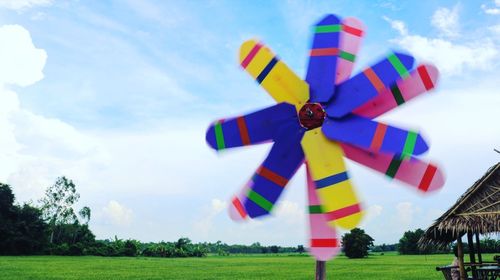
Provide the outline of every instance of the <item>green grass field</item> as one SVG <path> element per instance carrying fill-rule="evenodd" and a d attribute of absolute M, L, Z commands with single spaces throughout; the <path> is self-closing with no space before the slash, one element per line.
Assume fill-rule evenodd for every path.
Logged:
<path fill-rule="evenodd" d="M 260 255 L 256 256 L 229 256 L 225 257 L 211 256 L 204 258 L 184 258 L 164 259 L 160 258 L 96 257 L 70 257 L 48 256 L 13 257 L 0 257 L 0 279 L 151 279 L 314 279 L 315 264 L 313 258 L 306 256 L 279 256 Z M 371 255 L 369 258 L 354 260 L 341 256 L 327 263 L 327 279 L 336 279 L 444 279 L 441 273 L 436 271 L 435 267 L 451 263 L 453 255 L 402 256 L 392 253 L 382 255 Z M 492 255 L 485 255 L 484 260 L 492 260 Z"/>

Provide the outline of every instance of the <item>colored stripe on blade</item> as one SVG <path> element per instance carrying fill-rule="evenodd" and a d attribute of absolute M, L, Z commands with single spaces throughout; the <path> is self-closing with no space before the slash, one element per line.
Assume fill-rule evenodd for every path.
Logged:
<path fill-rule="evenodd" d="M 320 180 L 315 181 L 316 187 L 317 188 L 319 189 L 345 181 L 349 179 L 347 172 L 343 172 L 341 173 L 332 175 L 332 176 L 327 177 Z"/>
<path fill-rule="evenodd" d="M 437 169 L 438 168 L 432 165 L 428 165 L 421 182 L 420 183 L 418 187 L 419 190 L 426 192 L 431 184 L 433 178 L 436 173 Z"/>
<path fill-rule="evenodd" d="M 315 27 L 315 33 L 330 33 L 339 32 L 341 31 L 341 27 L 339 24 L 335 24 L 333 25 L 320 25 Z"/>
<path fill-rule="evenodd" d="M 344 24 L 342 26 L 342 31 L 346 32 L 347 33 L 351 34 L 355 36 L 360 37 L 363 35 L 363 30 L 357 28 Z"/>
<path fill-rule="evenodd" d="M 266 77 L 276 64 L 278 61 L 279 60 L 275 57 L 274 56 L 271 60 L 257 77 L 256 80 L 260 85 Z"/>
<path fill-rule="evenodd" d="M 412 131 L 408 131 L 407 136 L 402 153 L 404 157 L 409 156 L 413 154 L 416 143 L 418 133 Z"/>
<path fill-rule="evenodd" d="M 250 140 L 248 132 L 248 129 L 245 120 L 243 116 L 237 118 L 238 130 L 239 128 L 240 135 L 243 145 L 248 145 L 250 144 Z"/>
<path fill-rule="evenodd" d="M 248 199 L 249 199 L 268 212 L 270 212 L 273 207 L 273 203 L 269 201 L 262 196 L 256 192 L 252 190 L 251 189 L 247 195 Z"/>
<path fill-rule="evenodd" d="M 393 53 L 389 55 L 388 58 L 389 61 L 403 79 L 409 76 L 408 70 L 406 68 L 399 59 L 394 53 Z"/>
<path fill-rule="evenodd" d="M 382 123 L 378 123 L 376 128 L 375 133 L 372 139 L 371 146 L 370 144 L 370 149 L 375 150 L 373 151 L 378 151 L 382 145 L 387 129 L 387 125 Z"/>
<path fill-rule="evenodd" d="M 338 220 L 343 218 L 360 212 L 361 210 L 360 206 L 359 204 L 355 204 L 343 208 L 326 213 L 326 216 L 329 221 L 334 220 Z"/>
<path fill-rule="evenodd" d="M 234 197 L 232 201 L 232 203 L 235 208 L 238 212 L 239 214 L 242 218 L 246 218 L 247 214 L 240 200 L 236 197 Z"/>
<path fill-rule="evenodd" d="M 333 239 L 312 239 L 310 240 L 311 242 L 310 246 L 313 247 L 338 247 L 338 242 L 336 238 L 331 238 Z"/>
<path fill-rule="evenodd" d="M 251 49 L 251 50 L 249 53 L 241 63 L 241 66 L 244 68 L 246 68 L 250 62 L 251 62 L 258 52 L 262 47 L 262 44 L 258 43 Z"/>
<path fill-rule="evenodd" d="M 319 214 L 323 213 L 322 210 L 321 205 L 309 205 L 309 213 L 312 214 Z"/>
<path fill-rule="evenodd" d="M 285 185 L 289 182 L 288 181 L 287 179 L 272 171 L 262 166 L 257 170 L 257 172 L 256 173 L 261 176 L 274 183 L 282 187 L 287 186 Z"/>
<path fill-rule="evenodd" d="M 389 177 L 394 178 L 402 162 L 402 160 L 399 155 L 395 155 L 392 159 L 386 172 L 384 173 Z"/>
<path fill-rule="evenodd" d="M 215 125 L 214 129 L 215 133 L 216 141 L 218 150 L 221 150 L 225 148 L 225 145 L 223 133 L 221 125 L 222 121 L 218 121 Z"/>
<path fill-rule="evenodd" d="M 377 91 L 378 92 L 384 89 L 385 87 L 383 83 L 372 68 L 368 68 L 363 71 L 363 72 L 373 86 Z"/>
<path fill-rule="evenodd" d="M 419 75 L 424 85 L 426 90 L 429 90 L 435 87 L 430 77 L 428 72 L 425 67 L 421 66 L 420 65 L 417 69 Z"/>
<path fill-rule="evenodd" d="M 339 51 L 338 48 L 320 48 L 316 49 L 311 49 L 310 54 L 310 56 L 334 56 L 338 55 Z"/>

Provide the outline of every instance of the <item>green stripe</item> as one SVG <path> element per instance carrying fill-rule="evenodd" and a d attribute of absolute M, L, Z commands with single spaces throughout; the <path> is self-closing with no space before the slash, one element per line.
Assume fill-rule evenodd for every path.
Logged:
<path fill-rule="evenodd" d="M 344 51 L 340 51 L 340 57 L 348 61 L 353 62 L 354 62 L 356 57 L 355 55 Z"/>
<path fill-rule="evenodd" d="M 408 71 L 405 67 L 401 62 L 397 56 L 393 53 L 392 54 L 388 56 L 388 59 L 392 65 L 396 70 L 401 77 L 404 78 L 408 77 L 409 75 Z"/>
<path fill-rule="evenodd" d="M 270 212 L 273 207 L 273 203 L 272 203 L 259 194 L 252 190 L 251 189 L 247 195 L 248 198 L 255 203 L 268 212 Z"/>
<path fill-rule="evenodd" d="M 214 128 L 217 145 L 217 149 L 220 150 L 225 148 L 225 145 L 223 133 L 222 129 L 221 124 L 220 122 L 217 122 Z"/>
<path fill-rule="evenodd" d="M 336 24 L 338 25 L 324 25 L 316 26 L 315 29 L 315 33 L 323 33 L 340 32 L 341 30 L 341 25 L 340 25 Z"/>
<path fill-rule="evenodd" d="M 405 103 L 404 97 L 402 96 L 401 92 L 398 87 L 399 86 L 395 85 L 391 88 L 391 91 L 396 102 L 398 106 L 404 103 Z"/>
<path fill-rule="evenodd" d="M 321 206 L 319 205 L 309 205 L 309 213 L 312 214 L 319 214 L 323 213 L 322 210 Z"/>
<path fill-rule="evenodd" d="M 394 178 L 402 162 L 402 160 L 398 155 L 394 156 L 390 163 L 390 164 L 385 174 L 390 177 L 393 178 Z"/>
<path fill-rule="evenodd" d="M 407 158 L 412 155 L 414 150 L 418 134 L 415 132 L 409 131 L 404 145 L 403 152 L 403 157 L 406 158 Z"/>

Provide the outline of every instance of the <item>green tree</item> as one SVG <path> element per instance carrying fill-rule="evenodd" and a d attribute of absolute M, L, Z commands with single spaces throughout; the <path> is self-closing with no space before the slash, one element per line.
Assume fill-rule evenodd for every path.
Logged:
<path fill-rule="evenodd" d="M 35 207 L 25 203 L 22 207 L 14 204 L 15 197 L 9 185 L 0 183 L 0 254 L 7 254 L 11 255 L 24 254 L 32 254 L 41 253 L 45 246 L 47 228 L 42 218 L 41 211 Z"/>
<path fill-rule="evenodd" d="M 301 254 L 305 252 L 305 249 L 303 245 L 298 245 L 296 251 L 297 252 Z"/>
<path fill-rule="evenodd" d="M 406 231 L 403 235 L 403 236 L 399 241 L 398 246 L 398 250 L 400 254 L 419 254 L 426 253 L 426 252 L 419 248 L 418 243 L 419 239 L 424 235 L 424 231 L 422 229 L 418 229 L 414 231 Z"/>
<path fill-rule="evenodd" d="M 350 232 L 343 235 L 342 238 L 342 243 L 346 256 L 350 258 L 362 258 L 368 255 L 368 248 L 373 245 L 374 239 L 364 232 L 366 231 L 359 228 L 353 228 Z"/>
<path fill-rule="evenodd" d="M 91 209 L 89 207 L 85 206 L 79 211 L 79 216 L 83 219 L 84 223 L 84 224 L 88 225 L 89 222 L 91 217 Z"/>
<path fill-rule="evenodd" d="M 79 224 L 78 219 L 72 206 L 79 200 L 80 196 L 76 190 L 76 186 L 73 181 L 63 176 L 56 179 L 56 182 L 46 190 L 45 197 L 40 200 L 42 212 L 44 217 L 48 222 L 50 230 L 50 243 L 54 243 L 55 234 L 58 234 L 59 226 L 66 224 Z M 90 220 L 90 210 L 88 213 L 88 217 Z"/>

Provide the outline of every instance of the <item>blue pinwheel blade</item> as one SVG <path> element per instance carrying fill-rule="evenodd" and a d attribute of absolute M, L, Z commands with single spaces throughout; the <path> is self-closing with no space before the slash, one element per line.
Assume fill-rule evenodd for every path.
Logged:
<path fill-rule="evenodd" d="M 395 52 L 390 54 L 385 58 L 348 80 L 337 86 L 334 96 L 331 101 L 327 106 L 325 110 L 330 117 L 340 118 L 346 115 L 378 95 L 382 91 L 394 84 L 400 79 L 403 79 L 409 76 L 409 71 L 413 66 L 414 62 L 414 58 L 409 55 Z"/>
<path fill-rule="evenodd" d="M 289 181 L 303 162 L 304 156 L 301 145 L 301 140 L 304 134 L 304 129 L 297 123 L 293 124 L 288 124 L 280 129 L 279 134 L 273 145 L 269 154 L 262 164 L 257 170 L 253 178 L 253 183 L 248 191 L 243 203 L 248 214 L 251 218 L 260 217 L 269 214 Z"/>
<path fill-rule="evenodd" d="M 410 131 L 388 125 L 363 117 L 352 114 L 340 120 L 331 118 L 327 118 L 322 126 L 322 130 L 326 137 L 330 139 L 357 146 L 375 152 L 381 152 L 401 155 L 404 157 L 421 154 L 428 150 L 428 146 L 423 138 L 418 132 Z"/>
<path fill-rule="evenodd" d="M 340 23 L 340 19 L 333 15 L 328 15 L 315 25 L 313 30 L 314 34 L 313 40 L 310 52 L 310 56 L 306 78 L 310 88 L 310 102 L 328 102 L 333 95 L 335 87 L 335 83 L 337 63 L 337 59 L 339 52 L 339 35 L 342 30 L 342 26 Z"/>
<path fill-rule="evenodd" d="M 279 103 L 279 104 L 245 115 L 217 121 L 212 124 L 208 129 L 206 133 L 206 141 L 212 148 L 218 151 L 223 149 L 255 144 L 274 140 L 275 133 L 281 126 L 287 123 L 298 123 L 295 106 L 287 103 Z"/>

